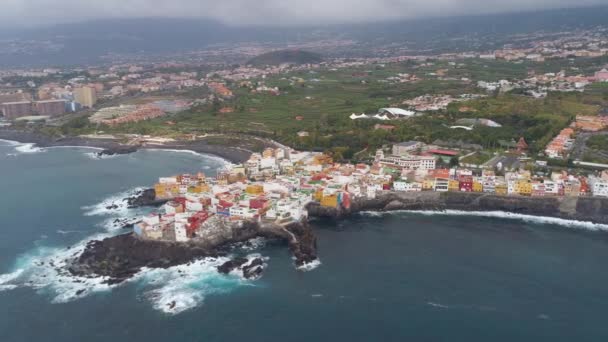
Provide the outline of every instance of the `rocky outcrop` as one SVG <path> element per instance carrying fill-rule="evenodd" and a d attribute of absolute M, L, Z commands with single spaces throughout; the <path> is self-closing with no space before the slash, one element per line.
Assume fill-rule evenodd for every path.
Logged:
<path fill-rule="evenodd" d="M 573 198 L 565 197 L 536 197 L 514 196 L 502 196 L 493 194 L 479 193 L 447 192 L 442 193 L 436 192 L 382 192 L 374 199 L 357 199 L 353 201 L 350 208 L 328 208 L 312 202 L 307 208 L 310 216 L 315 217 L 340 218 L 350 214 L 365 211 L 425 210 L 444 210 L 481 211 L 501 211 L 520 214 L 554 217 L 566 219 L 608 224 L 608 198 L 586 197 Z"/>
<path fill-rule="evenodd" d="M 221 254 L 215 251 L 192 244 L 145 240 L 139 239 L 130 233 L 109 238 L 99 241 L 90 241 L 81 255 L 71 263 L 69 270 L 72 274 L 82 276 L 101 276 L 108 277 L 107 283 L 112 284 L 119 283 L 133 276 L 144 267 L 157 268 L 164 268 L 187 263 L 194 260 L 205 257 L 217 256 Z"/>
<path fill-rule="evenodd" d="M 128 154 L 136 152 L 139 148 L 139 146 L 133 145 L 114 145 L 114 146 L 106 148 L 96 154 L 99 157 L 115 155 L 121 155 Z"/>
<path fill-rule="evenodd" d="M 289 246 L 291 251 L 295 258 L 295 262 L 298 267 L 312 262 L 317 259 L 317 240 L 312 229 L 307 222 L 301 223 L 291 223 L 284 228 L 296 238 L 289 241 Z"/>
<path fill-rule="evenodd" d="M 89 242 L 84 251 L 80 256 L 70 262 L 69 270 L 72 274 L 82 276 L 101 276 L 108 277 L 107 282 L 111 284 L 119 283 L 133 276 L 144 267 L 153 268 L 165 268 L 190 262 L 201 258 L 222 256 L 227 254 L 231 245 L 259 237 L 269 238 L 287 242 L 296 259 L 296 265 L 299 266 L 316 260 L 316 239 L 311 228 L 307 224 L 293 223 L 288 228 L 273 224 L 260 224 L 256 222 L 246 222 L 242 225 L 222 229 L 223 234 L 212 234 L 194 239 L 188 243 L 146 240 L 137 237 L 132 233 L 120 235 L 102 240 Z M 262 260 L 237 258 L 219 267 L 218 272 L 229 273 L 236 269 L 242 272 L 244 278 L 257 278 L 262 274 L 264 264 Z"/>
<path fill-rule="evenodd" d="M 241 272 L 243 277 L 247 279 L 256 279 L 260 277 L 263 271 L 264 267 L 264 261 L 260 258 L 256 258 L 250 259 L 243 257 L 237 257 L 237 258 L 230 260 L 223 264 L 217 267 L 218 272 L 224 274 L 228 274 L 235 271 L 235 270 Z"/>
<path fill-rule="evenodd" d="M 168 200 L 164 199 L 156 199 L 155 189 L 146 189 L 133 196 L 125 199 L 129 208 L 146 207 L 158 207 L 168 202 Z"/>

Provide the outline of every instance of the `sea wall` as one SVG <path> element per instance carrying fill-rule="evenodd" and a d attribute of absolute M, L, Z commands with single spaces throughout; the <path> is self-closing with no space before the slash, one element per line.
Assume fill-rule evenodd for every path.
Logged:
<path fill-rule="evenodd" d="M 383 191 L 374 199 L 357 199 L 353 200 L 350 208 L 331 208 L 323 207 L 316 203 L 312 203 L 307 207 L 310 217 L 319 217 L 338 218 L 362 211 L 428 210 L 498 211 L 537 216 L 553 217 L 571 220 L 587 221 L 597 223 L 608 224 L 608 198 L 588 197 L 542 197 L 504 196 L 482 193 L 444 192 L 403 192 Z"/>

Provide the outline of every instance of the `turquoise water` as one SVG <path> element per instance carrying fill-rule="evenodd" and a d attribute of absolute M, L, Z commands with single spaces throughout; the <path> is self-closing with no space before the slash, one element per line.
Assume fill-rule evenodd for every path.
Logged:
<path fill-rule="evenodd" d="M 267 258 L 268 267 L 260 280 L 249 282 L 216 274 L 213 266 L 222 260 L 199 262 L 193 265 L 144 272 L 136 279 L 112 289 L 91 280 L 81 283 L 57 273 L 49 263 L 58 264 L 89 238 L 121 233 L 112 223 L 115 218 L 134 216 L 142 212 L 123 209 L 109 213 L 101 204 L 152 183 L 158 176 L 203 169 L 210 174 L 222 164 L 220 160 L 184 153 L 146 151 L 100 160 L 91 158 L 87 149 L 49 149 L 35 153 L 24 153 L 0 141 L 0 265 L 0 341 L 237 341 L 309 341 L 313 340 L 384 341 L 607 341 L 608 331 L 603 319 L 608 305 L 608 276 L 605 265 L 608 258 L 608 233 L 537 222 L 466 216 L 436 216 L 404 213 L 383 215 L 363 214 L 341 222 L 322 221 L 312 222 L 319 239 L 320 267 L 308 272 L 295 271 L 287 248 L 270 244 L 246 253 L 258 253 Z M 178 301 L 178 313 L 167 313 L 167 301 Z"/>

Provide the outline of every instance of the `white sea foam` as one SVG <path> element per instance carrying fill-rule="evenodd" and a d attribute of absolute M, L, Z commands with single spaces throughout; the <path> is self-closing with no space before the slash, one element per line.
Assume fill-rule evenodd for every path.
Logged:
<path fill-rule="evenodd" d="M 0 143 L 2 143 L 8 146 L 18 146 L 24 144 L 17 141 L 14 141 L 10 140 L 0 139 Z"/>
<path fill-rule="evenodd" d="M 38 147 L 36 147 L 34 143 L 25 143 L 27 144 L 22 144 L 15 147 L 15 150 L 21 153 L 29 153 L 27 154 L 44 152 L 46 150 L 45 149 Z"/>
<path fill-rule="evenodd" d="M 300 271 L 304 271 L 306 272 L 311 271 L 317 268 L 322 264 L 320 260 L 321 259 L 316 259 L 309 263 L 306 263 L 296 268 Z"/>
<path fill-rule="evenodd" d="M 93 160 L 102 160 L 115 158 L 119 156 L 118 154 L 110 155 L 100 155 L 96 152 L 85 152 L 84 155 Z"/>
<path fill-rule="evenodd" d="M 438 303 L 432 302 L 427 302 L 427 305 L 438 308 L 445 309 L 449 309 L 449 306 Z"/>
<path fill-rule="evenodd" d="M 124 199 L 135 196 L 145 188 L 137 187 L 111 196 L 94 205 L 81 207 L 85 212 L 84 216 L 102 216 L 107 215 L 120 216 L 124 217 L 130 215 L 128 214 L 133 211 L 128 207 L 128 202 Z"/>
<path fill-rule="evenodd" d="M 219 163 L 225 166 L 230 165 L 234 165 L 234 164 L 227 160 L 221 157 L 210 154 L 202 153 L 197 152 L 192 150 L 170 149 L 165 149 L 160 148 L 156 149 L 147 149 L 145 150 L 152 151 L 172 152 L 177 153 L 185 153 L 201 157 L 204 157 L 205 159 L 214 161 Z"/>
<path fill-rule="evenodd" d="M 29 287 L 41 294 L 51 296 L 51 303 L 64 303 L 83 297 L 96 292 L 107 291 L 112 287 L 103 283 L 106 279 L 102 277 L 97 278 L 75 277 L 67 271 L 67 264 L 69 260 L 82 253 L 89 239 L 100 239 L 108 235 L 97 235 L 86 239 L 69 248 L 39 247 L 18 258 L 15 266 L 16 270 L 11 273 L 0 275 L 0 284 L 3 290 L 8 290 L 23 287 Z"/>
<path fill-rule="evenodd" d="M 69 248 L 58 248 L 40 247 L 20 257 L 15 264 L 16 270 L 10 273 L 0 275 L 0 291 L 6 291 L 22 287 L 28 287 L 34 289 L 38 294 L 49 296 L 52 303 L 64 303 L 76 300 L 97 293 L 106 292 L 122 284 L 112 285 L 105 284 L 108 278 L 102 277 L 91 278 L 74 276 L 67 271 L 68 262 L 81 254 L 89 240 L 98 240 L 112 235 L 108 234 L 98 234 L 85 239 Z M 171 314 L 177 314 L 201 305 L 206 296 L 211 294 L 226 293 L 238 286 L 250 284 L 250 281 L 234 275 L 225 276 L 218 273 L 217 267 L 230 259 L 228 257 L 200 259 L 184 265 L 180 265 L 164 269 L 153 269 L 145 268 L 126 282 L 130 283 L 137 282 L 143 286 L 143 297 L 150 301 L 155 309 Z"/>
<path fill-rule="evenodd" d="M 234 247 L 240 249 L 240 250 L 251 251 L 258 250 L 262 248 L 266 245 L 266 239 L 262 237 L 258 237 L 249 240 L 245 242 L 241 243 L 234 244 Z"/>
<path fill-rule="evenodd" d="M 60 229 L 55 232 L 62 235 L 74 234 L 81 233 L 82 233 L 82 231 L 74 230 L 64 230 Z"/>
<path fill-rule="evenodd" d="M 595 223 L 584 221 L 570 220 L 551 217 L 537 216 L 497 211 L 466 211 L 454 210 L 432 211 L 416 211 L 398 210 L 400 211 L 384 212 L 377 212 L 369 211 L 361 212 L 363 216 L 377 217 L 385 215 L 391 215 L 409 213 L 431 216 L 437 215 L 452 216 L 467 216 L 488 217 L 519 220 L 532 223 L 543 224 L 551 224 L 563 226 L 571 228 L 580 228 L 595 231 L 608 231 L 608 225 Z"/>
<path fill-rule="evenodd" d="M 69 263 L 80 255 L 90 240 L 101 240 L 116 234 L 126 224 L 134 222 L 137 218 L 127 218 L 115 215 L 118 211 L 105 209 L 114 202 L 122 202 L 122 199 L 137 192 L 139 188 L 112 196 L 96 205 L 84 208 L 87 215 L 109 215 L 106 219 L 99 224 L 106 232 L 89 236 L 68 248 L 39 246 L 18 258 L 11 273 L 0 274 L 0 292 L 23 287 L 32 288 L 38 293 L 50 297 L 51 303 L 63 303 L 73 301 L 97 293 L 110 291 L 121 284 L 113 285 L 106 284 L 107 277 L 81 277 L 72 275 L 68 270 Z M 216 268 L 230 259 L 226 257 L 200 259 L 193 262 L 164 269 L 143 269 L 125 283 L 137 283 L 142 285 L 142 297 L 150 301 L 154 308 L 168 314 L 177 314 L 201 305 L 208 295 L 228 292 L 239 286 L 252 284 L 250 280 L 244 279 L 241 274 L 221 275 Z M 126 206 L 118 210 L 119 214 L 126 212 L 134 215 L 135 211 L 127 211 Z M 78 231 L 56 230 L 61 235 Z M 262 257 L 258 254 L 251 254 L 248 258 Z"/>
<path fill-rule="evenodd" d="M 196 307 L 202 304 L 205 298 L 209 295 L 229 292 L 236 287 L 246 283 L 246 281 L 236 276 L 230 275 L 226 276 L 218 273 L 217 267 L 230 259 L 227 258 L 208 258 L 195 261 L 189 264 L 176 266 L 166 269 L 148 269 L 142 270 L 139 280 L 144 286 L 143 298 L 151 302 L 154 308 L 168 314 L 177 314 Z"/>

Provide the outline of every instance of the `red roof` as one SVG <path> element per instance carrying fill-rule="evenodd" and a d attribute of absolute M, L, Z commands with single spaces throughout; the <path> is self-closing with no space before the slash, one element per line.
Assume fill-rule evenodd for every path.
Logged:
<path fill-rule="evenodd" d="M 458 155 L 458 152 L 449 150 L 435 149 L 430 150 L 426 151 L 431 154 L 436 154 L 443 155 L 454 156 Z"/>

